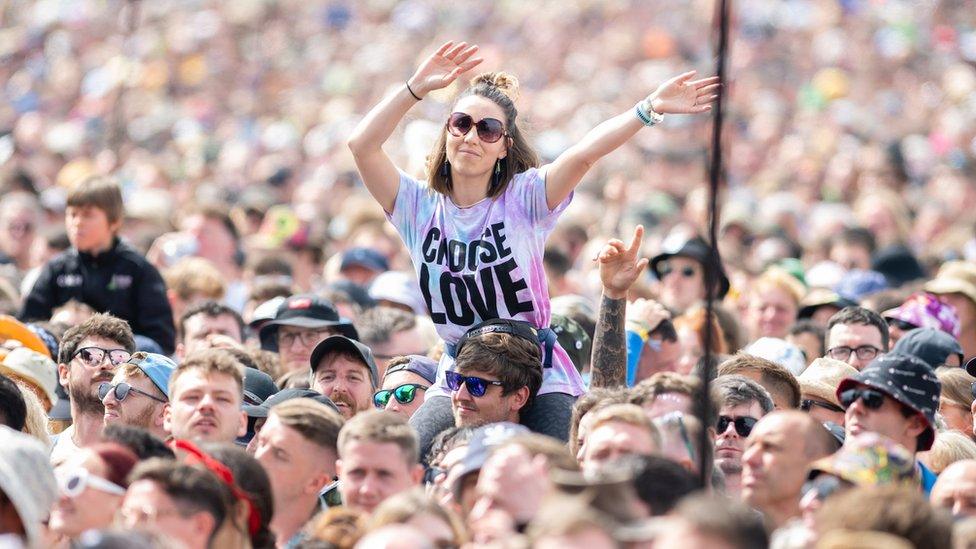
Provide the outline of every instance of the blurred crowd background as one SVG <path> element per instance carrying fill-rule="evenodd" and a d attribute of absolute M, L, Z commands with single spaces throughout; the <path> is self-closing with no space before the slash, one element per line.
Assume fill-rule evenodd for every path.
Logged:
<path fill-rule="evenodd" d="M 227 299 L 242 307 L 258 266 L 268 253 L 289 260 L 293 285 L 304 291 L 320 289 L 337 267 L 342 250 L 361 245 L 381 252 L 395 269 L 409 267 L 401 244 L 359 181 L 344 139 L 368 107 L 411 74 L 420 59 L 447 38 L 480 44 L 486 70 L 505 69 L 521 78 L 520 114 L 544 159 L 552 159 L 600 121 L 626 109 L 670 75 L 689 68 L 713 72 L 713 2 L 615 1 L 365 1 L 279 0 L 192 1 L 11 0 L 0 6 L 0 164 L 4 196 L 21 189 L 37 196 L 44 223 L 4 223 L 1 237 L 6 255 L 20 254 L 4 301 L 14 310 L 23 276 L 66 244 L 61 235 L 65 188 L 92 173 L 113 175 L 123 186 L 128 216 L 122 233 L 146 252 L 161 235 L 188 228 L 180 215 L 189 205 L 214 204 L 230 210 L 241 253 L 223 263 L 209 247 L 224 248 L 219 229 L 207 230 L 192 243 L 171 234 L 156 243 L 156 265 L 195 253 L 213 261 L 237 288 Z M 945 259 L 976 258 L 974 160 L 976 156 L 976 12 L 967 1 L 742 1 L 734 2 L 726 143 L 728 176 L 721 222 L 723 258 L 733 280 L 733 297 L 746 291 L 751 276 L 785 257 L 798 257 L 806 270 L 831 257 L 831 239 L 845 227 L 869 228 L 879 248 L 904 243 L 932 272 Z M 708 117 L 670 117 L 661 128 L 646 131 L 593 169 L 550 242 L 551 294 L 579 293 L 592 298 L 600 291 L 591 260 L 599 244 L 644 222 L 646 255 L 656 254 L 668 233 L 702 229 L 705 216 Z M 419 175 L 458 84 L 416 106 L 387 147 L 398 163 Z"/>

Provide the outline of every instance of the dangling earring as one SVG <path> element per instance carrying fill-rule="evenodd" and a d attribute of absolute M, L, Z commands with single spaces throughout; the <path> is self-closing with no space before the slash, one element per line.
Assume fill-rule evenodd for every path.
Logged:
<path fill-rule="evenodd" d="M 449 177 L 450 173 L 450 167 L 449 163 L 446 159 L 441 167 L 440 174 L 441 176 L 446 178 Z"/>
<path fill-rule="evenodd" d="M 491 187 L 493 188 L 501 183 L 502 163 L 503 159 L 497 159 L 496 162 L 494 171 L 492 176 L 491 183 Z"/>

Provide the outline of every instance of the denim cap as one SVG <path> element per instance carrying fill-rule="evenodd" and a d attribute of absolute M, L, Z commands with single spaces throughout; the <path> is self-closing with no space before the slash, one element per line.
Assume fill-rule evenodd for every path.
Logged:
<path fill-rule="evenodd" d="M 384 379 L 391 374 L 400 371 L 407 371 L 416 374 L 432 385 L 435 383 L 438 363 L 427 357 L 419 355 L 407 355 L 408 361 L 388 367 L 384 375 Z"/>
<path fill-rule="evenodd" d="M 175 370 L 177 366 L 175 362 L 163 355 L 154 353 L 138 352 L 133 354 L 127 362 L 138 367 L 168 399 L 170 395 L 169 392 L 169 381 L 172 374 Z"/>
<path fill-rule="evenodd" d="M 389 264 L 386 258 L 380 253 L 374 249 L 363 247 L 357 247 L 350 249 L 343 253 L 340 266 L 340 271 L 343 271 L 352 266 L 360 266 L 378 272 L 383 272 L 389 270 Z"/>
<path fill-rule="evenodd" d="M 888 288 L 887 279 L 880 273 L 875 271 L 855 269 L 847 272 L 834 288 L 835 292 L 843 298 L 853 301 L 858 302 L 866 296 Z"/>

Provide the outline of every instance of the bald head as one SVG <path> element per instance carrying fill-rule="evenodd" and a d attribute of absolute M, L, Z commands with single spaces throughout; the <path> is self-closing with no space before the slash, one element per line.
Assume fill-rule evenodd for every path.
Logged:
<path fill-rule="evenodd" d="M 754 427 L 747 441 L 743 456 L 742 497 L 745 502 L 763 513 L 771 527 L 776 528 L 799 513 L 800 490 L 807 477 L 808 469 L 811 462 L 832 452 L 833 446 L 826 428 L 806 414 L 798 411 L 777 411 L 764 416 Z"/>
<path fill-rule="evenodd" d="M 961 460 L 952 464 L 941 473 L 931 492 L 930 500 L 933 506 L 951 511 L 954 517 L 960 518 L 965 517 L 976 517 L 976 460 Z"/>

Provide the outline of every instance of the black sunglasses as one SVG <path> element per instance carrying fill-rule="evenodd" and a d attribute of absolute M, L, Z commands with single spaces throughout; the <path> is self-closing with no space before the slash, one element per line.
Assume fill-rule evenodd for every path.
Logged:
<path fill-rule="evenodd" d="M 412 383 L 398 386 L 391 390 L 381 390 L 376 392 L 373 396 L 374 406 L 381 409 L 386 407 L 391 397 L 395 398 L 400 404 L 410 404 L 415 398 L 418 390 L 425 390 L 430 387 Z"/>
<path fill-rule="evenodd" d="M 890 318 L 886 318 L 885 320 L 890 327 L 894 327 L 904 332 L 916 329 L 918 326 L 900 319 Z"/>
<path fill-rule="evenodd" d="M 730 424 L 733 424 L 736 432 L 739 436 L 744 438 L 749 436 L 758 419 L 748 416 L 743 416 L 734 418 L 722 415 L 719 418 L 717 425 L 717 432 L 720 434 L 726 432 Z"/>
<path fill-rule="evenodd" d="M 850 407 L 855 402 L 860 398 L 866 407 L 874 410 L 878 409 L 884 404 L 885 394 L 879 391 L 871 389 L 849 389 L 840 393 L 839 398 L 842 405 L 845 409 Z"/>
<path fill-rule="evenodd" d="M 658 268 L 662 278 L 665 278 L 673 272 L 677 272 L 685 278 L 692 278 L 696 274 L 696 270 L 690 266 L 685 266 L 678 270 L 674 269 L 671 265 L 665 262 Z"/>
<path fill-rule="evenodd" d="M 469 393 L 475 397 L 481 397 L 485 395 L 490 385 L 504 386 L 503 382 L 495 380 L 487 380 L 479 377 L 471 376 L 465 376 L 457 372 L 449 370 L 445 372 L 446 378 L 446 383 L 452 392 L 459 391 L 462 385 L 466 386 Z"/>
<path fill-rule="evenodd" d="M 450 115 L 447 127 L 449 132 L 456 137 L 463 137 L 468 134 L 472 127 L 476 128 L 478 137 L 484 142 L 489 143 L 495 143 L 503 136 L 509 135 L 504 130 L 504 126 L 502 122 L 494 118 L 485 118 L 479 121 L 475 122 L 470 115 L 459 112 L 455 112 Z"/>
<path fill-rule="evenodd" d="M 831 403 L 827 402 L 809 399 L 802 399 L 800 405 L 800 409 L 805 412 L 809 412 L 811 408 L 815 406 L 818 407 L 835 412 L 843 413 L 846 410 Z"/>
<path fill-rule="evenodd" d="M 98 393 L 100 400 L 104 400 L 109 393 L 113 392 L 116 399 L 120 402 L 124 401 L 130 393 L 135 393 L 140 394 L 158 402 L 165 403 L 169 401 L 135 388 L 124 382 L 114 385 L 108 382 L 104 382 L 99 385 Z"/>

